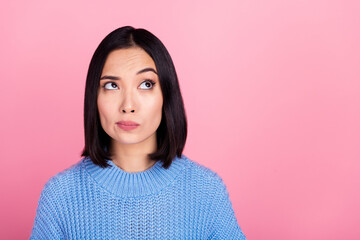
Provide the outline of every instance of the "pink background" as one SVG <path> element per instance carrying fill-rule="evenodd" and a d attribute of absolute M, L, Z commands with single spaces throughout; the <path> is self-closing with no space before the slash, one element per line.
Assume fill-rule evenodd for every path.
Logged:
<path fill-rule="evenodd" d="M 0 172 L 1 206 L 0 239 L 27 239 L 30 235 L 41 190 L 50 177 L 77 162 L 84 143 L 83 134 L 83 101 L 86 72 L 91 57 L 99 42 L 111 31 L 121 26 L 130 25 L 148 29 L 161 39 L 171 54 L 177 70 L 188 116 L 189 131 L 185 155 L 217 172 L 226 182 L 238 221 L 248 239 L 360 239 L 360 66 L 360 6 L 358 1 L 299 0 L 167 1 L 108 1 L 104 4 L 97 1 L 42 1 L 5 1 L 0 10 L 1 37 L 0 54 L 1 85 L 0 89 L 1 119 L 1 168 Z"/>

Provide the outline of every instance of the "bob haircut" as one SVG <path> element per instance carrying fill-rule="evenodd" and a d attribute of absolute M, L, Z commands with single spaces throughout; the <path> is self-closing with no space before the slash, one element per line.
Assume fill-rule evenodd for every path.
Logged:
<path fill-rule="evenodd" d="M 81 155 L 84 157 L 90 157 L 93 163 L 103 168 L 109 167 L 107 160 L 112 160 L 108 150 L 110 146 L 111 139 L 103 129 L 99 117 L 97 102 L 97 95 L 100 79 L 105 62 L 109 53 L 114 50 L 136 47 L 140 47 L 147 52 L 153 60 L 156 66 L 161 89 L 163 96 L 162 118 L 159 126 L 156 132 L 157 142 L 157 151 L 148 155 L 150 159 L 163 162 L 163 167 L 168 170 L 175 156 L 181 157 L 186 140 L 187 134 L 187 121 L 182 97 L 175 68 L 171 58 L 166 48 L 158 38 L 148 31 L 144 29 L 136 29 L 130 26 L 126 26 L 114 30 L 103 39 L 92 56 L 87 75 L 86 82 L 84 104 L 84 122 L 85 146 Z"/>

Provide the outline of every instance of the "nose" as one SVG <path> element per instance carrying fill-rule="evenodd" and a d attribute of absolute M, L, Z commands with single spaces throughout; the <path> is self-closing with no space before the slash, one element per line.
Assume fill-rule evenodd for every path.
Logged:
<path fill-rule="evenodd" d="M 135 112 L 135 110 L 133 109 L 128 110 L 124 109 L 122 109 L 123 114 L 124 113 L 129 112 Z"/>
<path fill-rule="evenodd" d="M 124 97 L 122 103 L 120 107 L 121 112 L 124 113 L 134 113 L 135 111 L 135 101 L 133 95 L 129 92 L 125 93 L 124 92 Z"/>

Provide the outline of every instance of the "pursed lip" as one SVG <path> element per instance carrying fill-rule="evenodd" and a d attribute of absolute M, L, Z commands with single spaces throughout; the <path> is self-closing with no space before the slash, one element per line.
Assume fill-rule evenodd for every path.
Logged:
<path fill-rule="evenodd" d="M 141 125 L 137 123 L 132 121 L 118 121 L 120 122 L 116 122 L 116 124 L 126 126 L 137 126 Z"/>

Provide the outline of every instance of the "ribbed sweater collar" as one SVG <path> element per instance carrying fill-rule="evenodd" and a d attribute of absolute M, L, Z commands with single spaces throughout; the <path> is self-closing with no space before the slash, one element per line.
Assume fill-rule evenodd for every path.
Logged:
<path fill-rule="evenodd" d="M 117 166 L 110 160 L 107 161 L 112 167 L 102 168 L 94 164 L 89 157 L 82 159 L 82 163 L 86 170 L 95 181 L 103 188 L 119 197 L 134 197 L 154 194 L 160 191 L 172 182 L 186 166 L 187 162 L 187 158 L 183 154 L 182 158 L 175 157 L 170 167 L 166 169 L 162 167 L 162 163 L 158 161 L 150 168 L 142 172 L 130 173 L 123 170 Z"/>

